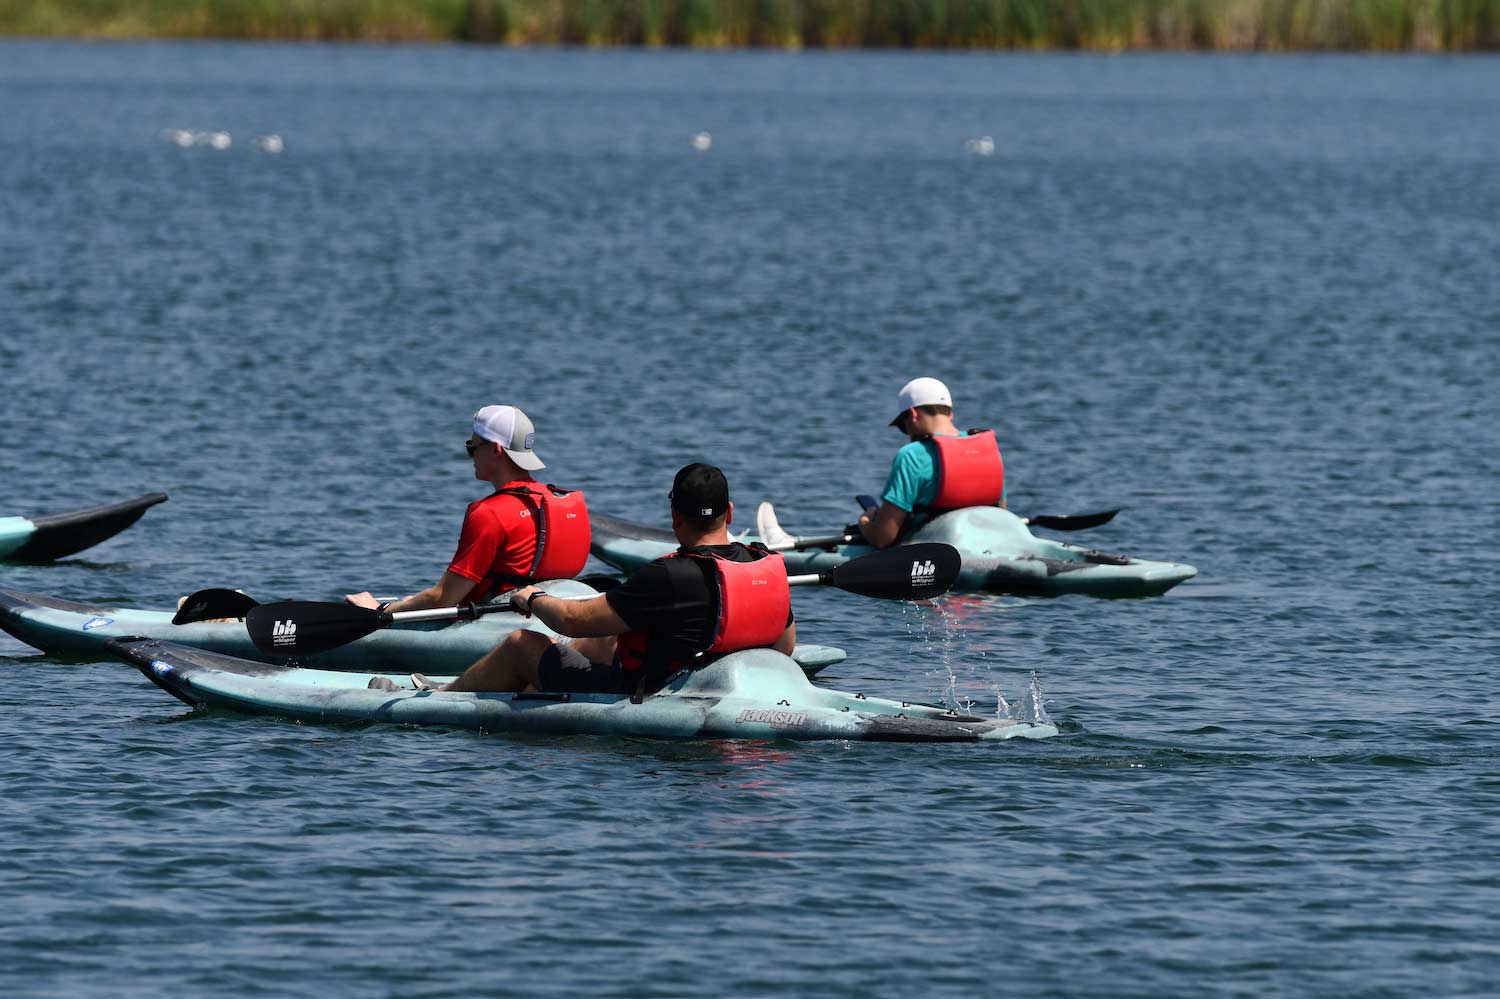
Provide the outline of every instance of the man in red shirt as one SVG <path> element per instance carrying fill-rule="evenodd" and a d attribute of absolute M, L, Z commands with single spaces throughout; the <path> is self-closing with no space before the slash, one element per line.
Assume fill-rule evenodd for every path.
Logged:
<path fill-rule="evenodd" d="M 588 556 L 589 530 L 581 492 L 565 492 L 537 482 L 530 473 L 546 467 L 533 451 L 535 432 L 531 420 L 517 407 L 493 404 L 474 413 L 471 435 L 464 445 L 474 464 L 474 478 L 492 484 L 495 492 L 467 506 L 456 554 L 436 585 L 385 604 L 383 610 L 395 612 L 484 602 L 527 581 L 576 575 Z M 361 607 L 378 608 L 382 606 L 369 592 L 347 595 L 346 600 Z M 539 533 L 546 531 L 539 552 Z"/>

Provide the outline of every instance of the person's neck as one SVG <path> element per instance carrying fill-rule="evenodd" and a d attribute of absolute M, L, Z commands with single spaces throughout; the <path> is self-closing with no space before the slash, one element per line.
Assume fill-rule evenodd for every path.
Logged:
<path fill-rule="evenodd" d="M 490 481 L 496 491 L 517 483 L 535 482 L 534 478 L 528 472 L 513 466 L 502 470 Z"/>
<path fill-rule="evenodd" d="M 928 421 L 925 427 L 919 427 L 918 439 L 922 436 L 958 436 L 961 432 L 950 417 L 942 416 L 935 416 Z"/>
<path fill-rule="evenodd" d="M 682 547 L 691 548 L 704 546 L 723 545 L 732 544 L 726 525 L 707 532 L 697 533 L 678 533 L 677 537 Z"/>

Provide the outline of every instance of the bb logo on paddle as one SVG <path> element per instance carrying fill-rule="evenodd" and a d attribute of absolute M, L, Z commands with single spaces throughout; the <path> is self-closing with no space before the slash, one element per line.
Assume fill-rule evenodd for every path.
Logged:
<path fill-rule="evenodd" d="M 276 621 L 273 626 L 272 634 L 273 638 L 273 644 L 278 645 L 294 644 L 296 639 L 296 624 L 294 620 Z"/>
<path fill-rule="evenodd" d="M 911 582 L 916 585 L 923 585 L 932 583 L 936 579 L 937 568 L 933 560 L 917 561 L 912 563 L 911 574 Z"/>

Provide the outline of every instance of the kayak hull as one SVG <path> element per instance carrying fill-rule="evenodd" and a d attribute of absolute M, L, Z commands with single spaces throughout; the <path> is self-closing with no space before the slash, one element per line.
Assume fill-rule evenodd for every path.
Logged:
<path fill-rule="evenodd" d="M 943 514 L 917 530 L 905 543 L 949 543 L 961 553 L 962 569 L 953 590 L 1050 597 L 1076 594 L 1108 598 L 1148 597 L 1158 595 L 1198 573 L 1194 566 L 1114 555 L 1033 535 L 1019 517 L 997 507 L 975 507 Z M 677 548 L 672 532 L 602 515 L 591 515 L 593 555 L 626 573 Z M 824 572 L 875 549 L 860 543 L 783 553 L 789 574 Z M 759 539 L 752 534 L 737 539 L 750 543 Z"/>
<path fill-rule="evenodd" d="M 119 502 L 63 513 L 32 518 L 20 517 L 0 517 L 0 559 L 30 562 L 52 561 L 82 551 L 114 536 L 135 523 L 150 507 L 166 501 L 169 497 L 163 493 L 152 493 Z"/>
<path fill-rule="evenodd" d="M 83 603 L 34 594 L 0 589 L 0 629 L 49 655 L 91 661 L 107 658 L 106 642 L 128 636 L 161 639 L 249 660 L 270 660 L 251 641 L 242 620 L 214 621 L 172 625 L 173 612 Z M 468 622 L 401 622 L 343 646 L 299 659 L 300 664 L 323 668 L 458 673 L 501 642 L 512 630 L 525 629 L 555 635 L 535 618 L 512 613 L 493 613 Z M 829 646 L 799 645 L 794 654 L 805 670 L 814 673 L 845 658 L 843 651 Z M 578 580 L 552 580 L 541 584 L 546 591 L 562 597 L 583 597 L 596 591 Z"/>
<path fill-rule="evenodd" d="M 388 723 L 456 727 L 482 731 L 710 739 L 864 740 L 922 742 L 968 742 L 1056 736 L 1055 726 L 962 715 L 936 707 L 867 697 L 812 686 L 793 660 L 767 648 L 733 653 L 699 670 L 677 674 L 661 691 L 637 704 L 624 695 L 471 693 L 367 689 L 373 674 L 292 668 L 248 661 L 168 642 L 127 639 L 110 642 L 107 650 L 138 667 L 151 682 L 196 708 L 230 710 L 314 723 Z"/>

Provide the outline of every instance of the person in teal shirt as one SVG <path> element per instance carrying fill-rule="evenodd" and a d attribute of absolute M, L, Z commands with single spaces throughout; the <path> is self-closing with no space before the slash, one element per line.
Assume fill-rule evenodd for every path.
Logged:
<path fill-rule="evenodd" d="M 900 538 L 914 512 L 932 505 L 938 490 L 937 448 L 928 438 L 937 436 L 956 437 L 968 436 L 954 424 L 951 393 L 939 379 L 924 377 L 907 382 L 897 397 L 900 409 L 892 423 L 912 440 L 895 454 L 878 508 L 861 517 L 859 527 L 866 541 L 878 548 L 888 547 Z M 999 505 L 1006 506 L 1003 488 Z"/>

